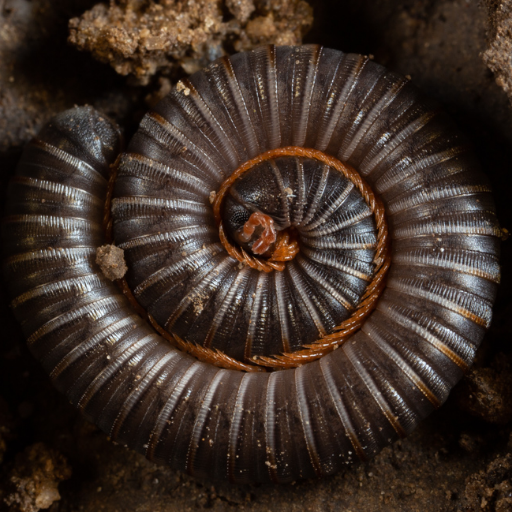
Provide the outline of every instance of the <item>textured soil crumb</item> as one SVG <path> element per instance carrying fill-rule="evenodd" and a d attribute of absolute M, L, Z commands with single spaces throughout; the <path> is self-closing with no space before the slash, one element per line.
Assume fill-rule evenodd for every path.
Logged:
<path fill-rule="evenodd" d="M 96 253 L 96 262 L 100 267 L 105 277 L 112 281 L 123 278 L 128 269 L 124 259 L 124 251 L 121 249 L 113 245 L 103 245 L 105 246 L 98 247 Z"/>
<path fill-rule="evenodd" d="M 107 6 L 101 2 L 78 18 L 71 19 L 69 41 L 79 49 L 89 51 L 100 61 L 109 63 L 120 75 L 133 75 L 142 83 L 146 83 L 153 74 L 160 72 L 171 72 L 180 68 L 187 73 L 193 73 L 217 58 L 227 54 L 231 50 L 247 50 L 264 43 L 289 44 L 300 44 L 304 35 L 312 25 L 313 19 L 312 8 L 303 0 L 281 0 L 270 2 L 263 2 L 256 0 L 197 0 L 188 2 L 171 0 L 122 0 Z"/>
<path fill-rule="evenodd" d="M 11 512 L 36 512 L 42 509 L 46 509 L 61 498 L 58 489 L 58 483 L 71 477 L 71 469 L 62 455 L 56 451 L 48 448 L 42 443 L 37 443 L 27 448 L 22 454 L 17 456 L 15 465 L 8 479 L 11 490 L 4 499 L 4 503 L 8 505 Z"/>
<path fill-rule="evenodd" d="M 466 512 L 508 512 L 512 511 L 512 455 L 508 454 L 501 457 L 497 457 L 494 461 L 490 463 L 486 471 L 481 471 L 469 477 L 466 481 L 466 485 L 462 502 L 462 509 Z"/>
<path fill-rule="evenodd" d="M 488 48 L 483 54 L 484 61 L 492 72 L 495 74 L 496 82 L 507 94 L 512 102 L 512 68 L 511 64 L 512 46 L 512 0 L 504 0 L 497 8 L 493 16 L 493 24 L 495 28 L 495 32 L 494 37 L 490 43 Z"/>

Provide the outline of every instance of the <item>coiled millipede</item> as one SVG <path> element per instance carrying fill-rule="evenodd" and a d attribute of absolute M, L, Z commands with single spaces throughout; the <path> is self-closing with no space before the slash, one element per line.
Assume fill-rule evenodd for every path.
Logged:
<path fill-rule="evenodd" d="M 366 459 L 410 430 L 443 401 L 470 364 L 489 324 L 499 276 L 499 228 L 490 191 L 473 155 L 448 118 L 405 79 L 364 57 L 315 46 L 267 47 L 221 59 L 182 82 L 144 118 L 135 136 L 119 159 L 119 129 L 91 108 L 78 108 L 59 115 L 28 145 L 9 189 L 7 215 L 3 224 L 4 271 L 13 299 L 12 306 L 28 340 L 29 347 L 70 401 L 112 438 L 156 460 L 196 475 L 239 482 L 281 482 L 332 474 L 358 457 Z M 95 261 L 96 248 L 104 243 L 112 228 L 114 244 L 124 249 L 129 269 L 122 287 L 105 278 Z"/>

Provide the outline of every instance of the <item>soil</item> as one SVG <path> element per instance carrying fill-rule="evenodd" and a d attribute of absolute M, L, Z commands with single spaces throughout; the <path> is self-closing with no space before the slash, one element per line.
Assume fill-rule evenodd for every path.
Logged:
<path fill-rule="evenodd" d="M 195 1 L 196 9 L 209 8 L 213 22 L 206 31 L 205 18 L 191 12 L 189 3 L 181 46 L 162 35 L 156 6 L 170 12 L 184 1 L 119 0 L 96 8 L 93 0 L 0 0 L 0 187 L 3 194 L 24 145 L 53 114 L 77 104 L 91 104 L 120 123 L 129 137 L 146 109 L 168 91 L 172 83 L 212 57 L 265 42 L 299 41 L 319 43 L 344 51 L 373 54 L 375 60 L 407 76 L 448 111 L 471 140 L 493 186 L 501 226 L 512 230 L 512 210 L 508 196 L 511 189 L 512 133 L 510 61 L 512 8 L 510 0 L 309 0 L 314 19 L 310 32 L 311 10 L 303 0 L 255 0 Z M 471 371 L 454 390 L 446 404 L 421 424 L 411 436 L 383 450 L 375 459 L 326 479 L 301 482 L 285 486 L 237 486 L 194 480 L 186 475 L 151 463 L 114 442 L 79 415 L 54 388 L 36 361 L 31 357 L 8 307 L 4 291 L 0 288 L 2 335 L 0 363 L 0 510 L 31 512 L 47 507 L 53 512 L 230 510 L 273 511 L 287 510 L 335 511 L 512 512 L 512 353 L 510 341 L 512 330 L 512 253 L 510 240 L 503 242 L 503 277 L 491 327 Z M 70 36 L 71 42 L 85 51 L 80 52 L 66 41 Z M 132 46 L 121 48 L 131 36 Z M 158 28 L 160 40 L 151 39 Z"/>
<path fill-rule="evenodd" d="M 124 259 L 124 251 L 114 245 L 104 245 L 97 248 L 96 255 L 96 262 L 105 276 L 112 281 L 123 278 L 128 269 Z"/>
<path fill-rule="evenodd" d="M 94 56 L 103 62 L 107 62 L 121 75 L 131 74 L 139 84 L 148 84 L 152 76 L 158 73 L 171 73 L 180 69 L 187 73 L 198 71 L 210 61 L 222 56 L 231 50 L 239 51 L 251 49 L 256 45 L 269 43 L 294 45 L 301 43 L 303 33 L 307 32 L 313 20 L 311 7 L 303 0 L 280 0 L 276 2 L 260 2 L 252 0 L 198 0 L 187 2 L 168 0 L 158 2 L 135 0 L 123 0 L 118 3 L 98 4 L 78 18 L 71 19 L 69 41 L 80 49 L 91 51 Z"/>

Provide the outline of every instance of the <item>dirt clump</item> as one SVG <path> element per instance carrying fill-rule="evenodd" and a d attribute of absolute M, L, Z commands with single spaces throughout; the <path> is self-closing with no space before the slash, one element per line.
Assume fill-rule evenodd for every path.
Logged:
<path fill-rule="evenodd" d="M 69 25 L 70 30 L 69 41 L 79 49 L 91 52 L 98 60 L 109 63 L 120 75 L 133 75 L 139 84 L 146 84 L 155 73 L 170 73 L 180 69 L 188 74 L 198 71 L 213 60 L 227 54 L 231 48 L 237 51 L 251 49 L 258 45 L 268 43 L 296 45 L 302 43 L 302 38 L 312 25 L 313 19 L 312 8 L 303 0 L 286 0 L 270 2 L 263 2 L 256 0 L 205 0 L 183 1 L 122 0 L 108 4 L 99 3 L 81 16 L 71 19 Z"/>
<path fill-rule="evenodd" d="M 17 456 L 14 467 L 8 477 L 7 492 L 3 502 L 8 505 L 11 512 L 37 512 L 42 509 L 46 509 L 61 498 L 59 493 L 58 486 L 60 482 L 71 477 L 71 470 L 65 458 L 55 450 L 48 448 L 42 443 L 35 443 Z"/>

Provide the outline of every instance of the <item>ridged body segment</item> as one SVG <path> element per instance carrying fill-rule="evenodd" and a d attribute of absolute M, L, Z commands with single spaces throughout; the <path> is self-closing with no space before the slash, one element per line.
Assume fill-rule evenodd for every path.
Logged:
<path fill-rule="evenodd" d="M 259 353 L 258 344 L 272 331 L 293 344 L 301 321 L 315 335 L 331 328 L 324 302 L 342 304 L 342 294 L 336 283 L 347 280 L 359 298 L 372 266 L 375 227 L 362 212 L 341 228 L 341 207 L 350 203 L 350 193 L 315 195 L 326 179 L 321 168 L 308 192 L 301 182 L 303 161 L 294 160 L 288 185 L 276 184 L 296 196 L 293 209 L 283 201 L 284 223 L 306 224 L 299 255 L 281 272 L 267 274 L 244 267 L 227 255 L 220 243 L 208 198 L 240 164 L 269 149 L 287 146 L 315 148 L 353 166 L 384 201 L 393 249 L 386 288 L 375 310 L 360 330 L 334 352 L 299 368 L 269 373 L 246 373 L 218 368 L 177 351 L 140 319 L 116 286 L 103 277 L 95 262 L 95 248 L 103 244 L 103 204 L 109 172 L 120 148 L 117 128 L 90 108 L 72 109 L 53 120 L 27 148 L 11 185 L 3 229 L 4 271 L 13 299 L 13 311 L 22 325 L 30 348 L 66 396 L 106 433 L 151 458 L 196 475 L 241 482 L 284 481 L 331 474 L 358 457 L 369 458 L 392 441 L 409 433 L 420 420 L 445 401 L 449 392 L 470 364 L 489 324 L 499 276 L 499 229 L 489 188 L 474 157 L 449 119 L 406 80 L 364 57 L 313 46 L 269 47 L 219 60 L 183 82 L 145 117 L 121 160 L 113 204 L 114 236 L 127 255 L 135 295 L 146 307 L 171 306 L 158 321 L 173 332 L 199 332 L 210 341 L 240 338 L 244 355 L 248 338 L 251 342 L 250 354 Z M 323 207 L 312 212 L 308 197 Z M 334 278 L 342 269 L 350 278 Z"/>

